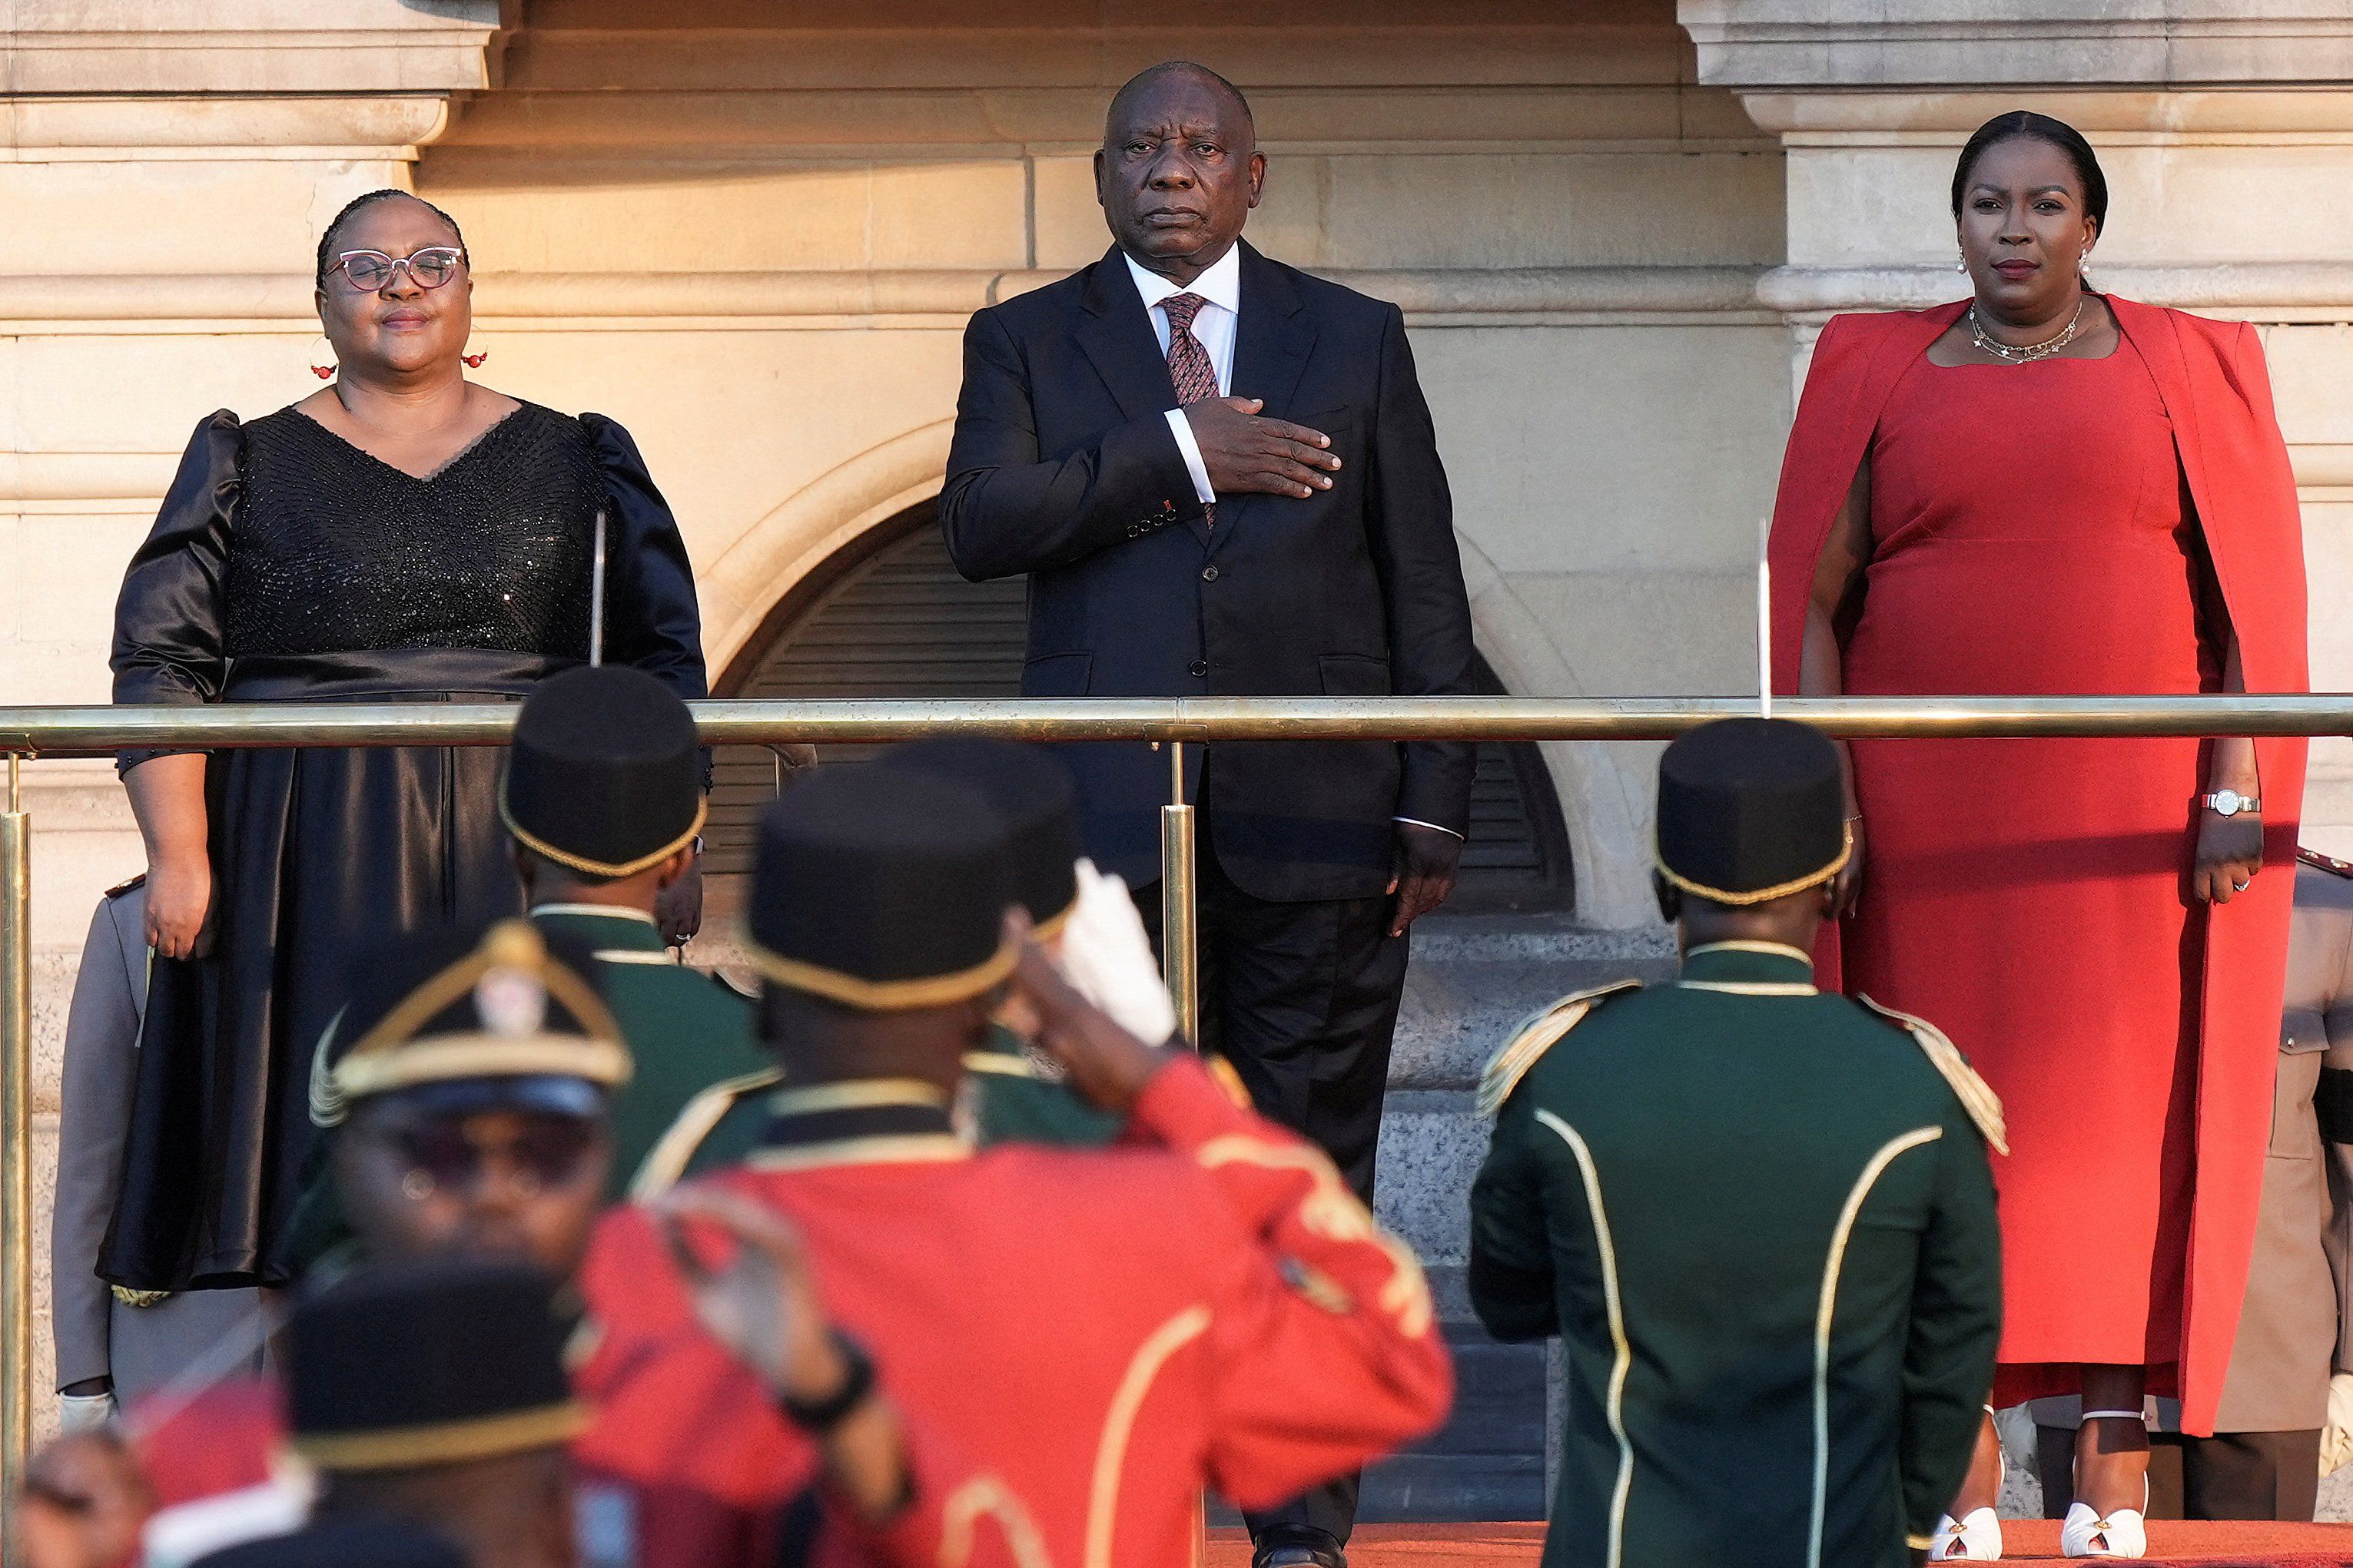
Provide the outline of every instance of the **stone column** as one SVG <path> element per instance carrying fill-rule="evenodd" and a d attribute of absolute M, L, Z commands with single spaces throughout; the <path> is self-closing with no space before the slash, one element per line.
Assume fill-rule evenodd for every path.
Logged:
<path fill-rule="evenodd" d="M 2353 690 L 2353 613 L 2339 588 L 2353 579 L 2353 407 L 2342 395 L 2353 374 L 2353 225 L 2345 220 L 2345 193 L 2353 187 L 2353 16 L 2329 0 L 1920 0 L 1900 6 L 1863 6 L 1852 0 L 1679 0 L 1679 18 L 1695 42 L 1702 80 L 1735 90 L 1757 125 L 1780 138 L 1787 155 L 1788 260 L 1761 281 L 1760 297 L 1790 322 L 1798 381 L 1822 321 L 1839 310 L 1921 307 L 1963 295 L 1947 192 L 1957 150 L 1978 123 L 2005 110 L 2031 108 L 2071 121 L 2095 144 L 2112 188 L 2111 217 L 2092 258 L 2096 283 L 2125 296 L 2259 325 L 2306 510 L 2315 688 Z M 2326 739 L 2315 744 L 2305 842 L 2341 855 L 2353 850 L 2353 742 Z"/>
<path fill-rule="evenodd" d="M 106 701 L 111 607 L 122 564 L 145 531 L 191 430 L 214 407 L 266 413 L 317 386 L 307 369 L 311 258 L 320 225 L 353 194 L 406 181 L 419 146 L 440 134 L 455 96 L 487 86 L 499 5 L 484 0 L 15 0 L 0 26 L 0 685 L 9 702 Z M 58 760 L 27 770 L 35 827 L 37 1258 L 47 1267 L 59 1045 L 76 954 L 98 892 L 142 868 L 141 850 L 110 763 Z M 41 1390 L 49 1386 L 47 1280 L 37 1297 Z"/>

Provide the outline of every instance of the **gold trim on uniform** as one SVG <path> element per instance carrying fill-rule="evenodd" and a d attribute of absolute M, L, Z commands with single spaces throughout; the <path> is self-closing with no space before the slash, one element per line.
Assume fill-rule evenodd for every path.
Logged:
<path fill-rule="evenodd" d="M 119 1285 L 111 1285 L 110 1289 L 113 1300 L 126 1307 L 142 1309 L 154 1307 L 168 1300 L 173 1293 L 166 1290 L 150 1290 L 137 1289 Z"/>
<path fill-rule="evenodd" d="M 1923 1018 L 1892 1009 L 1858 992 L 1854 1000 L 1908 1032 L 1949 1086 L 1993 1152 L 2007 1156 L 2006 1123 L 1998 1093 L 1970 1067 L 1965 1056 L 1943 1032 Z"/>
<path fill-rule="evenodd" d="M 1757 940 L 1730 939 L 1696 945 L 1687 950 L 1683 956 L 1686 959 L 1715 952 L 1739 952 L 1774 955 L 1805 962 L 1810 970 L 1812 963 L 1812 955 L 1805 950 L 1789 944 Z"/>
<path fill-rule="evenodd" d="M 1675 988 L 1715 992 L 1750 996 L 1812 996 L 1820 994 L 1819 988 L 1810 984 L 1795 983 L 1678 980 Z"/>
<path fill-rule="evenodd" d="M 644 964 L 682 968 L 668 950 L 617 949 L 605 949 L 594 952 L 592 955 L 599 963 Z"/>
<path fill-rule="evenodd" d="M 743 1162 L 747 1168 L 768 1173 L 796 1171 L 849 1163 L 943 1163 L 971 1158 L 971 1146 L 952 1132 L 871 1135 L 791 1147 L 765 1147 L 753 1151 Z"/>
<path fill-rule="evenodd" d="M 785 1074 L 781 1067 L 771 1067 L 711 1085 L 691 1097 L 646 1155 L 630 1181 L 628 1195 L 632 1202 L 646 1202 L 669 1191 L 683 1174 L 695 1152 L 743 1097 L 782 1082 Z"/>
<path fill-rule="evenodd" d="M 943 1005 L 974 997 L 992 988 L 1011 973 L 1018 950 L 1008 942 L 981 963 L 951 973 L 887 981 L 872 980 L 782 955 L 761 945 L 746 932 L 742 940 L 749 964 L 765 979 L 788 988 L 807 992 L 864 1011 L 892 1011 Z"/>
<path fill-rule="evenodd" d="M 965 1055 L 961 1062 L 965 1071 L 1026 1079 L 1042 1081 L 1036 1068 L 1024 1058 L 997 1051 L 973 1051 Z"/>
<path fill-rule="evenodd" d="M 658 928 L 659 923 L 653 915 L 632 906 L 570 901 L 549 901 L 533 905 L 526 912 L 526 917 L 535 919 L 541 915 L 624 919 Z"/>
<path fill-rule="evenodd" d="M 549 961 L 543 940 L 526 920 L 513 919 L 497 924 L 475 950 L 425 981 L 355 1042 L 336 1069 L 338 1078 L 358 1057 L 395 1047 L 406 1047 L 436 1015 L 469 993 L 489 970 L 502 968 L 519 970 L 530 975 L 572 1013 L 590 1037 L 617 1042 L 623 1035 L 608 1008 L 587 982 L 559 963 Z"/>
<path fill-rule="evenodd" d="M 1213 1318 L 1206 1304 L 1185 1309 L 1151 1333 L 1137 1349 L 1114 1392 L 1106 1414 L 1091 1480 L 1083 1563 L 1084 1568 L 1112 1568 L 1116 1532 L 1117 1510 L 1127 1446 L 1142 1405 L 1161 1369 L 1182 1347 L 1208 1331 Z"/>
<path fill-rule="evenodd" d="M 1861 1209 L 1877 1181 L 1894 1161 L 1907 1151 L 1937 1142 L 1944 1133 L 1939 1126 L 1917 1128 L 1889 1140 L 1867 1162 L 1850 1192 L 1832 1233 L 1819 1299 L 1815 1327 L 1812 1401 L 1814 1455 L 1810 1500 L 1808 1568 L 1820 1568 L 1824 1542 L 1830 1447 L 1828 1388 L 1830 1352 L 1837 1294 L 1845 1252 Z"/>
<path fill-rule="evenodd" d="M 577 1078 L 609 1088 L 628 1082 L 633 1068 L 628 1049 L 614 1040 L 565 1035 L 505 1036 L 486 1031 L 438 1036 L 346 1056 L 333 1071 L 333 1085 L 345 1101 L 432 1082 L 494 1077 L 548 1075 Z"/>
<path fill-rule="evenodd" d="M 1630 1372 L 1632 1354 L 1626 1325 L 1613 1237 L 1603 1200 L 1597 1164 L 1588 1144 L 1576 1130 L 1548 1110 L 1537 1109 L 1535 1118 L 1564 1139 L 1577 1164 L 1588 1202 L 1600 1263 L 1608 1321 L 1613 1347 L 1613 1363 L 1605 1405 L 1606 1421 L 1620 1451 L 1620 1463 L 1612 1495 L 1607 1538 L 1607 1568 L 1621 1568 L 1624 1530 L 1634 1466 L 1633 1449 L 1623 1421 L 1624 1388 Z"/>
<path fill-rule="evenodd" d="M 559 865 L 574 870 L 607 879 L 626 878 L 652 867 L 689 846 L 705 826 L 708 810 L 708 800 L 699 798 L 693 818 L 685 831 L 657 849 L 625 862 L 613 863 L 604 862 L 566 851 L 543 840 L 518 825 L 510 809 L 505 779 L 501 778 L 498 805 L 500 819 L 517 841 L 526 848 Z"/>
<path fill-rule="evenodd" d="M 1559 1039 L 1578 1024 L 1603 1000 L 1620 992 L 1641 988 L 1641 982 L 1630 979 L 1570 994 L 1529 1016 L 1513 1029 L 1489 1060 L 1481 1076 L 1473 1109 L 1479 1117 L 1494 1117 L 1525 1075 Z"/>
<path fill-rule="evenodd" d="M 944 1108 L 948 1104 L 948 1095 L 935 1084 L 914 1079 L 844 1079 L 779 1090 L 768 1098 L 768 1107 L 775 1115 L 783 1116 L 897 1106 Z"/>
<path fill-rule="evenodd" d="M 318 1468 L 337 1470 L 375 1470 L 449 1463 L 566 1444 L 587 1426 L 587 1412 L 583 1405 L 568 1400 L 558 1405 L 397 1429 L 295 1436 L 288 1445 L 295 1455 Z"/>
<path fill-rule="evenodd" d="M 952 1492 L 942 1505 L 942 1530 L 938 1561 L 943 1568 L 961 1568 L 972 1559 L 978 1521 L 994 1518 L 1015 1568 L 1050 1568 L 1050 1558 L 1038 1528 L 1018 1494 L 996 1474 L 974 1475 Z"/>
<path fill-rule="evenodd" d="M 1654 849 L 1654 865 L 1662 877 L 1684 892 L 1726 906 L 1742 907 L 1769 901 L 1828 881 L 1846 867 L 1853 852 L 1851 824 L 1843 831 L 1842 848 L 1828 865 L 1814 872 L 1762 889 L 1739 891 L 1715 889 L 1676 872 Z"/>
<path fill-rule="evenodd" d="M 1372 1244 L 1384 1253 L 1391 1266 L 1391 1275 L 1379 1292 L 1376 1304 L 1394 1318 L 1400 1331 L 1411 1339 L 1428 1333 L 1434 1320 L 1434 1309 L 1422 1267 L 1412 1250 L 1380 1227 L 1369 1210 L 1343 1182 L 1329 1157 L 1310 1144 L 1282 1142 L 1239 1133 L 1214 1137 L 1195 1152 L 1196 1162 L 1209 1171 L 1232 1163 L 1269 1169 L 1299 1171 L 1310 1176 L 1311 1191 L 1295 1205 L 1300 1221 L 1311 1233 L 1333 1241 Z"/>

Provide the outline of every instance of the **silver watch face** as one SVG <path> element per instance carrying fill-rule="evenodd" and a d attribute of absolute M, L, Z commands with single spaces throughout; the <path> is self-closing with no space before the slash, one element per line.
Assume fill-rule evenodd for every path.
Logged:
<path fill-rule="evenodd" d="M 2247 805 L 2247 799 L 2232 790 L 2223 789 L 2213 794 L 2210 798 L 2211 806 L 2217 814 L 2225 817 L 2235 816 Z"/>

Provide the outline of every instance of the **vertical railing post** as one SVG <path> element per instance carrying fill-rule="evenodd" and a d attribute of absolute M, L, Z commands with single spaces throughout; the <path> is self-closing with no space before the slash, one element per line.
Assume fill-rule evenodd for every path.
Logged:
<path fill-rule="evenodd" d="M 34 1351 L 32 1341 L 33 1237 L 31 1163 L 30 824 L 21 802 L 21 757 L 13 752 L 7 757 L 6 810 L 0 813 L 0 1555 L 14 1561 L 18 1540 L 16 1499 L 30 1448 Z"/>
<path fill-rule="evenodd" d="M 1196 897 L 1196 809 L 1186 801 L 1184 744 L 1170 741 L 1171 801 L 1162 811 L 1162 955 L 1164 973 L 1176 1016 L 1179 1032 L 1196 1049 L 1200 1046 Z"/>

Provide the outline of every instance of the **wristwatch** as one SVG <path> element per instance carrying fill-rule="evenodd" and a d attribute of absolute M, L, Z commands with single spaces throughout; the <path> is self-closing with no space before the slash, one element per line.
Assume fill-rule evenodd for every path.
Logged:
<path fill-rule="evenodd" d="M 2232 789 L 2226 788 L 2201 796 L 2200 805 L 2226 819 L 2244 813 L 2260 813 L 2261 804 L 2259 797 L 2243 795 Z"/>

